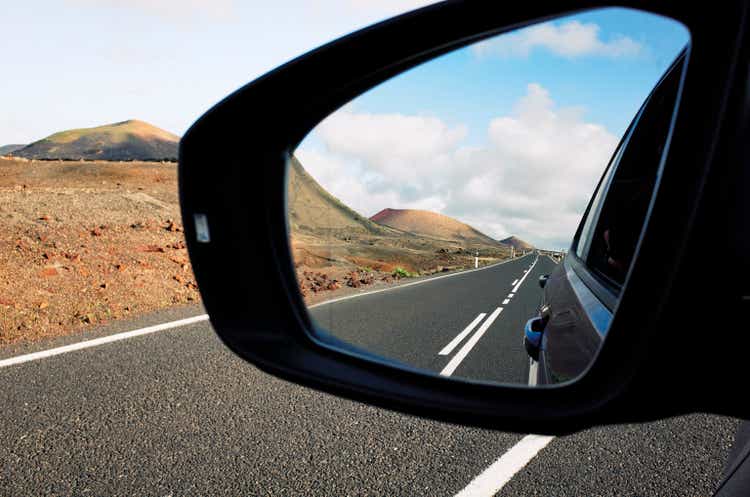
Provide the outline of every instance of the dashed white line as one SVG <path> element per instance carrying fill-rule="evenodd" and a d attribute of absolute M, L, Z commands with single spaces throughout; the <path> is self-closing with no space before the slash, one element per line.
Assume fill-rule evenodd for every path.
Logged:
<path fill-rule="evenodd" d="M 551 436 L 527 435 L 500 457 L 466 486 L 456 497 L 491 497 L 498 493 L 511 478 L 522 469 L 545 447 L 555 438 Z M 538 363 L 530 358 L 528 386 L 533 387 L 537 385 L 538 371 Z"/>
<path fill-rule="evenodd" d="M 473 480 L 455 497 L 490 497 L 495 495 L 506 483 L 545 447 L 552 441 L 554 437 L 537 435 L 526 435 L 516 444 Z"/>
<path fill-rule="evenodd" d="M 439 355 L 446 355 L 450 354 L 457 345 L 461 343 L 466 336 L 483 320 L 487 313 L 481 313 L 460 333 L 447 345 L 439 352 Z"/>
<path fill-rule="evenodd" d="M 79 350 L 143 335 L 200 322 L 209 320 L 209 316 L 206 314 L 169 322 L 121 333 L 107 336 L 41 351 L 17 356 L 6 359 L 0 360 L 0 368 L 37 360 L 69 352 Z"/>
<path fill-rule="evenodd" d="M 463 346 L 439 374 L 443 376 L 450 376 L 460 364 L 492 324 L 502 311 L 503 307 L 498 307 L 484 322 L 474 334 Z"/>
<path fill-rule="evenodd" d="M 515 279 L 512 283 L 511 286 L 515 286 L 517 284 L 518 280 L 519 279 Z"/>
<path fill-rule="evenodd" d="M 519 259 L 509 259 L 483 267 L 456 272 L 438 276 L 429 277 L 415 281 L 385 288 L 348 295 L 332 299 L 307 306 L 308 310 L 318 307 L 343 301 L 380 293 L 402 289 L 408 287 L 432 282 L 447 278 L 457 277 L 469 274 L 473 272 L 482 271 L 517 260 Z"/>
<path fill-rule="evenodd" d="M 509 298 L 505 298 L 507 299 L 503 300 L 502 305 L 507 305 L 509 303 L 510 299 Z"/>
<path fill-rule="evenodd" d="M 513 288 L 512 292 L 515 293 L 519 290 L 518 289 L 526 278 L 531 272 L 538 260 L 538 257 L 531 266 L 525 273 L 523 276 Z"/>
<path fill-rule="evenodd" d="M 513 298 L 515 294 L 513 293 L 509 293 L 508 296 L 508 298 Z"/>

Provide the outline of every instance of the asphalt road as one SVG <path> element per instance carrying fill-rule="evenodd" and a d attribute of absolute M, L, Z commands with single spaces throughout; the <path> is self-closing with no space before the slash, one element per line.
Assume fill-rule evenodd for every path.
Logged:
<path fill-rule="evenodd" d="M 321 495 L 454 496 L 521 439 L 521 435 L 449 425 L 386 411 L 316 392 L 270 377 L 233 355 L 219 342 L 206 320 L 193 324 L 0 368 L 2 422 L 0 426 L 0 495 Z M 553 440 L 499 491 L 501 496 L 646 495 L 709 495 L 718 481 L 738 422 L 714 416 L 696 415 L 643 425 L 600 428 Z M 183 308 L 146 316 L 132 322 L 120 322 L 86 335 L 0 350 L 0 360 L 100 336 L 113 336 L 121 332 L 200 313 L 201 309 Z"/>
<path fill-rule="evenodd" d="M 542 292 L 537 281 L 540 275 L 551 273 L 555 265 L 551 258 L 533 253 L 507 262 L 473 271 L 446 275 L 421 282 L 315 306 L 310 312 L 317 324 L 332 335 L 359 348 L 407 365 L 452 376 L 507 383 L 528 384 L 529 359 L 522 345 L 523 327 L 527 320 L 537 314 Z M 473 324 L 473 328 L 460 341 L 455 338 Z M 445 356 L 440 353 L 452 342 L 456 345 Z M 484 330 L 473 345 L 470 338 Z"/>

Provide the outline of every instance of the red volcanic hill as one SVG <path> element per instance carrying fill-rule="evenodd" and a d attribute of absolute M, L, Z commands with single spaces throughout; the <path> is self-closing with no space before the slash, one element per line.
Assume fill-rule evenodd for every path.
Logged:
<path fill-rule="evenodd" d="M 371 221 L 400 230 L 433 238 L 463 242 L 470 242 L 497 245 L 497 241 L 466 224 L 451 217 L 431 211 L 411 209 L 396 209 L 386 208 L 371 217 Z"/>
<path fill-rule="evenodd" d="M 534 249 L 535 247 L 529 243 L 521 239 L 514 236 L 511 236 L 506 238 L 499 241 L 502 244 L 514 247 L 517 250 L 525 250 Z"/>

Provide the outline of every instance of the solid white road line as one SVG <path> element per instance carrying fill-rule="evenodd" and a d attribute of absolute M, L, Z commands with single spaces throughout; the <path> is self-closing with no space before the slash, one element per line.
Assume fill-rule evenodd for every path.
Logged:
<path fill-rule="evenodd" d="M 537 386 L 538 370 L 538 362 L 533 360 L 532 358 L 529 358 L 529 373 L 528 386 Z"/>
<path fill-rule="evenodd" d="M 160 324 L 117 334 L 107 336 L 41 351 L 13 357 L 6 359 L 0 360 L 0 368 L 6 367 L 53 356 L 73 351 L 79 350 L 143 335 L 209 320 L 209 316 L 206 314 Z"/>
<path fill-rule="evenodd" d="M 551 442 L 555 438 L 550 436 L 528 435 L 523 438 L 465 487 L 456 497 L 491 497 L 501 490 L 508 481 L 535 457 L 537 453 Z M 538 367 L 538 362 L 530 358 L 528 385 L 533 387 L 537 385 Z"/>
<path fill-rule="evenodd" d="M 509 298 L 505 298 L 507 299 L 503 300 L 502 305 L 507 305 L 509 303 L 510 299 Z"/>
<path fill-rule="evenodd" d="M 526 435 L 517 443 L 465 487 L 456 497 L 490 497 L 494 495 L 541 450 L 551 442 L 554 437 L 537 435 Z"/>
<path fill-rule="evenodd" d="M 439 355 L 447 355 L 451 353 L 456 346 L 460 344 L 467 335 L 483 320 L 487 313 L 481 313 L 460 333 L 447 345 L 439 352 Z"/>
<path fill-rule="evenodd" d="M 517 292 L 519 288 L 526 278 L 531 272 L 538 260 L 538 257 L 531 266 L 525 273 L 523 276 L 514 287 L 512 290 L 513 294 Z"/>
<path fill-rule="evenodd" d="M 430 277 L 412 282 L 390 287 L 335 298 L 308 306 L 308 310 L 314 308 L 325 305 L 338 302 L 361 297 L 374 294 L 401 289 L 407 287 L 431 282 L 447 278 L 465 275 L 478 271 L 487 270 L 506 263 L 519 260 L 524 257 L 529 257 L 524 255 L 523 257 L 515 259 L 509 259 L 487 266 L 475 269 L 466 270 L 439 276 Z"/>
<path fill-rule="evenodd" d="M 446 376 L 450 376 L 460 364 L 499 315 L 503 309 L 502 307 L 498 307 L 486 320 L 474 334 L 456 354 L 440 373 L 440 375 Z"/>

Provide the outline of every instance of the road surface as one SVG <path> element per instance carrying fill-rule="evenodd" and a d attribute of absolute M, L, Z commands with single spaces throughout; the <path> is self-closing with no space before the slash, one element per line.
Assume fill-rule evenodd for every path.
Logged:
<path fill-rule="evenodd" d="M 527 384 L 529 379 L 529 359 L 522 344 L 523 328 L 527 320 L 536 315 L 542 294 L 538 281 L 539 276 L 551 273 L 556 264 L 551 258 L 531 253 L 523 257 L 477 270 L 447 275 L 412 284 L 313 306 L 311 313 L 317 324 L 336 337 L 360 348 L 407 365 L 451 376 L 506 383 Z"/>
<path fill-rule="evenodd" d="M 524 436 L 428 421 L 333 397 L 273 378 L 241 360 L 222 345 L 205 319 L 143 335 L 124 333 L 202 313 L 198 308 L 179 308 L 113 324 L 87 334 L 0 350 L 0 400 L 3 421 L 0 425 L 0 495 L 282 495 L 330 496 L 335 495 L 441 496 L 493 494 L 473 491 L 469 483 L 482 474 L 492 481 L 499 475 L 487 469 L 502 467 Z M 738 422 L 714 416 L 696 415 L 648 424 L 595 429 L 553 440 L 498 490 L 498 496 L 656 495 L 709 495 L 719 478 Z M 501 295 L 478 303 L 433 345 L 439 347 L 474 313 L 490 311 Z M 466 366 L 483 362 L 471 359 L 495 333 L 493 328 L 466 357 Z M 96 337 L 115 341 L 87 346 L 83 341 Z M 52 356 L 59 346 L 86 347 Z M 496 320 L 499 325 L 513 315 L 510 306 Z M 522 286 L 536 286 L 533 272 Z M 414 285 L 425 291 L 430 284 Z"/>

